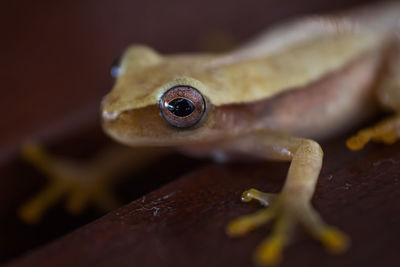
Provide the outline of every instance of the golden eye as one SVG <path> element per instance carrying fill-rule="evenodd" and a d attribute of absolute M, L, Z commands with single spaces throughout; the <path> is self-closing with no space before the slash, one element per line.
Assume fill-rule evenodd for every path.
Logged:
<path fill-rule="evenodd" d="M 202 118 L 205 112 L 206 106 L 205 101 L 201 93 L 194 88 L 187 86 L 179 86 L 169 89 L 161 98 L 160 103 L 161 113 L 163 118 L 171 125 L 175 127 L 182 128 L 188 128 L 193 126 L 197 124 Z"/>

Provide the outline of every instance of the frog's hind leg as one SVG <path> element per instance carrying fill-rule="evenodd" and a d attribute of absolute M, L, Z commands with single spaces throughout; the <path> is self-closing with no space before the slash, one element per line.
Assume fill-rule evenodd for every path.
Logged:
<path fill-rule="evenodd" d="M 387 144 L 392 144 L 399 140 L 400 134 L 400 115 L 398 114 L 390 118 L 386 119 L 371 127 L 364 129 L 360 130 L 356 135 L 348 139 L 346 143 L 347 147 L 353 150 L 359 150 L 363 148 L 369 141 L 381 142 Z"/>
<path fill-rule="evenodd" d="M 358 150 L 362 148 L 370 141 L 381 142 L 387 144 L 391 144 L 397 141 L 400 136 L 400 40 L 397 39 L 391 48 L 390 53 L 390 57 L 388 60 L 387 65 L 377 87 L 378 99 L 382 106 L 394 111 L 395 115 L 382 121 L 371 127 L 361 130 L 354 136 L 348 139 L 346 143 L 349 148 L 353 150 Z"/>
<path fill-rule="evenodd" d="M 28 142 L 23 145 L 21 152 L 23 158 L 31 163 L 47 176 L 50 180 L 43 190 L 21 206 L 18 212 L 21 219 L 28 223 L 34 223 L 39 222 L 46 210 L 64 198 L 66 199 L 65 207 L 70 212 L 74 214 L 82 212 L 89 205 L 94 205 L 102 211 L 109 211 L 119 206 L 119 202 L 112 192 L 112 185 L 117 174 L 125 170 L 139 167 L 145 164 L 155 157 L 149 152 L 135 150 L 116 145 L 108 147 L 102 151 L 94 158 L 89 162 L 82 163 L 54 156 L 48 153 L 40 146 L 33 142 Z"/>
<path fill-rule="evenodd" d="M 260 131 L 248 136 L 236 139 L 226 144 L 225 149 L 229 151 L 253 154 L 268 159 L 274 159 L 291 161 L 291 163 L 286 181 L 281 193 L 277 195 L 266 194 L 254 189 L 246 190 L 241 199 L 246 202 L 255 199 L 269 206 L 253 214 L 240 217 L 228 224 L 227 233 L 231 236 L 242 236 L 248 232 L 273 220 L 275 221 L 271 235 L 260 244 L 254 255 L 255 262 L 260 265 L 276 265 L 281 260 L 283 248 L 289 244 L 296 225 L 300 224 L 327 248 L 331 252 L 338 253 L 346 250 L 349 240 L 341 231 L 325 223 L 311 205 L 310 201 L 313 195 L 322 164 L 323 152 L 319 145 L 312 140 L 290 137 L 264 131 Z"/>

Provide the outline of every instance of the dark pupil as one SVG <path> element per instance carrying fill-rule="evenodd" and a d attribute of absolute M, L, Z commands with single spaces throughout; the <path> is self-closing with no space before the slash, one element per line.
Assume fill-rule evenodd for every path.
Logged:
<path fill-rule="evenodd" d="M 189 115 L 193 112 L 195 108 L 192 102 L 187 99 L 183 98 L 176 98 L 169 102 L 167 107 L 169 111 L 175 115 L 180 117 L 184 117 Z"/>

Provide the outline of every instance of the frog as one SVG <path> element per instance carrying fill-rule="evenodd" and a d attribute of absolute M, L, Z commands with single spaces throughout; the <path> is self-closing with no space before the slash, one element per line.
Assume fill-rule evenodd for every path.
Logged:
<path fill-rule="evenodd" d="M 376 6 L 363 8 L 335 14 L 302 18 L 273 27 L 250 42 L 232 51 L 219 53 L 194 53 L 162 55 L 148 46 L 136 44 L 127 48 L 113 72 L 116 77 L 114 88 L 102 99 L 101 110 L 102 126 L 106 134 L 118 142 L 131 147 L 151 147 L 145 157 L 150 160 L 154 154 L 160 155 L 159 147 L 173 148 L 191 156 L 209 156 L 218 161 L 228 161 L 242 157 L 291 162 L 281 193 L 275 194 L 251 188 L 244 189 L 240 199 L 244 202 L 257 200 L 263 207 L 254 214 L 244 215 L 230 222 L 225 230 L 230 237 L 240 237 L 274 220 L 271 234 L 255 249 L 254 259 L 255 265 L 268 266 L 279 264 L 284 248 L 289 245 L 296 227 L 302 226 L 331 253 L 341 253 L 347 250 L 351 239 L 339 229 L 326 223 L 313 207 L 311 203 L 323 162 L 323 151 L 318 140 L 323 140 L 352 129 L 353 125 L 367 119 L 381 107 L 391 110 L 394 115 L 360 131 L 346 141 L 346 146 L 352 150 L 362 149 L 370 140 L 392 145 L 400 137 L 400 42 L 396 33 L 399 29 L 400 3 L 387 3 Z M 30 144 L 24 150 L 25 156 L 45 169 L 49 166 L 49 156 L 37 146 Z M 40 197 L 22 209 L 23 217 L 35 217 L 48 201 Z M 105 182 L 90 195 L 97 199 L 107 199 L 106 206 L 112 206 L 113 201 Z M 46 191 L 48 195 L 58 195 L 54 186 Z M 120 152 L 114 151 L 105 154 L 116 155 Z M 124 152 L 125 158 L 131 158 L 131 154 Z M 141 151 L 135 158 L 143 157 Z"/>

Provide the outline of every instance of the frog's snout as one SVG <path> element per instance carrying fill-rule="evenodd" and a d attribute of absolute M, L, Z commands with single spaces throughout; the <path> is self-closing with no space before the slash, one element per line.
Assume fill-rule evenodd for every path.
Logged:
<path fill-rule="evenodd" d="M 113 120 L 117 118 L 118 117 L 118 113 L 116 112 L 111 112 L 105 109 L 103 109 L 101 113 L 102 119 L 103 120 Z"/>
<path fill-rule="evenodd" d="M 111 95 L 108 95 L 104 96 L 101 102 L 100 108 L 101 118 L 103 121 L 114 120 L 118 117 L 118 112 L 114 109 L 112 107 L 112 103 L 117 101 L 118 100 L 109 96 Z"/>

